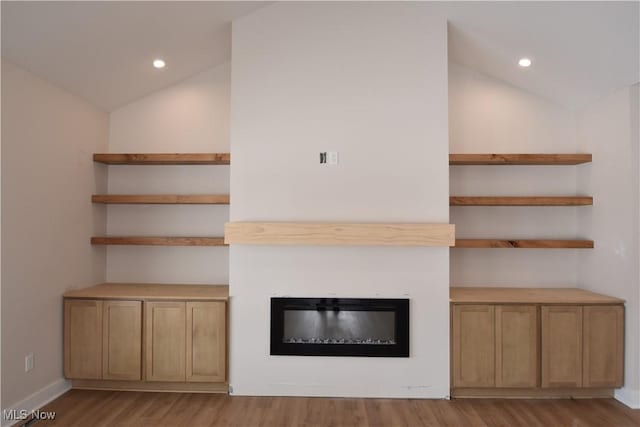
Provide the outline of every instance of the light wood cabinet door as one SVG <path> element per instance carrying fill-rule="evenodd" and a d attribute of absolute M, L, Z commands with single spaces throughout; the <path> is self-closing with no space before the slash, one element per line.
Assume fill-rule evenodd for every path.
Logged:
<path fill-rule="evenodd" d="M 103 333 L 102 342 L 103 348 L 102 371 L 103 379 L 120 380 L 141 380 L 142 314 L 142 301 L 108 301 L 103 302 Z"/>
<path fill-rule="evenodd" d="M 186 369 L 185 365 L 186 347 L 186 302 L 145 302 L 145 380 L 150 381 L 175 381 L 184 382 Z"/>
<path fill-rule="evenodd" d="M 226 311 L 224 302 L 186 302 L 187 314 L 186 369 L 186 381 L 193 382 L 224 382 L 226 378 Z"/>
<path fill-rule="evenodd" d="M 624 337 L 624 307 L 620 305 L 604 305 L 600 306 L 584 306 L 583 311 L 584 330 L 583 375 L 583 387 L 602 387 L 610 388 L 621 387 L 623 383 Z"/>
<path fill-rule="evenodd" d="M 452 340 L 453 387 L 495 387 L 495 307 L 490 305 L 453 305 L 452 320 L 453 331 Z"/>
<path fill-rule="evenodd" d="M 583 315 L 581 306 L 541 306 L 541 338 L 542 368 L 541 383 L 542 387 L 582 387 L 582 356 L 583 352 L 582 341 Z"/>
<path fill-rule="evenodd" d="M 538 386 L 539 371 L 538 320 L 537 309 L 536 305 L 523 305 L 505 306 L 497 305 L 495 309 L 495 336 L 496 348 L 495 352 L 496 362 L 496 387 L 534 387 Z"/>
<path fill-rule="evenodd" d="M 102 379 L 102 330 L 103 302 L 97 300 L 65 299 L 64 304 L 64 369 L 65 377 L 71 379 Z"/>

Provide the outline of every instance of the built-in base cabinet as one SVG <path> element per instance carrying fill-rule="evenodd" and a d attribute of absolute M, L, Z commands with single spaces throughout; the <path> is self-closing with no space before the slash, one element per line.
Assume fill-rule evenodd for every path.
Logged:
<path fill-rule="evenodd" d="M 541 306 L 542 345 L 544 350 L 542 354 L 542 387 L 578 387 L 611 388 L 621 387 L 623 382 L 624 308 L 620 305 L 603 305 L 599 306 Z"/>
<path fill-rule="evenodd" d="M 225 303 L 219 302 L 186 302 L 186 329 L 187 333 L 186 340 L 186 382 L 224 382 L 226 378 L 226 316 Z"/>
<path fill-rule="evenodd" d="M 537 387 L 539 374 L 538 363 L 538 329 L 536 307 L 527 305 L 517 306 L 470 305 L 454 305 L 452 313 L 453 319 L 452 349 L 453 363 L 453 387 Z"/>
<path fill-rule="evenodd" d="M 225 382 L 226 359 L 225 302 L 147 302 L 145 306 L 145 317 L 146 381 L 220 382 Z"/>
<path fill-rule="evenodd" d="M 583 308 L 579 306 L 541 306 L 542 345 L 544 349 L 542 356 L 542 376 L 541 383 L 543 387 L 582 387 L 583 357 Z"/>
<path fill-rule="evenodd" d="M 102 353 L 102 378 L 110 380 L 142 380 L 141 369 L 142 330 L 141 321 L 142 301 L 113 301 L 105 300 L 103 304 Z"/>
<path fill-rule="evenodd" d="M 510 305 L 496 304 L 452 304 L 451 314 L 452 318 L 452 387 L 454 391 L 464 389 L 496 388 L 538 389 L 535 395 L 544 395 L 544 390 L 591 388 L 613 389 L 622 386 L 623 376 L 623 351 L 624 305 L 549 305 L 527 304 Z"/>
<path fill-rule="evenodd" d="M 226 301 L 172 301 L 98 300 L 66 298 L 64 302 L 64 371 L 67 378 L 77 380 L 117 380 L 119 384 L 138 382 L 138 389 L 148 389 L 150 384 L 163 384 L 171 382 L 188 383 L 226 383 Z M 206 386 L 201 384 L 196 391 L 205 391 Z"/>
<path fill-rule="evenodd" d="M 145 368 L 147 381 L 185 381 L 186 375 L 186 308 L 184 302 L 166 302 L 149 302 L 145 304 Z"/>
<path fill-rule="evenodd" d="M 495 340 L 496 374 L 495 379 L 497 387 L 534 387 L 538 386 L 539 368 L 539 353 L 537 311 L 536 306 L 526 305 L 501 306 L 495 306 L 496 318 L 495 326 L 496 336 Z"/>
<path fill-rule="evenodd" d="M 624 306 L 584 306 L 583 311 L 583 378 L 582 383 L 583 387 L 619 387 L 623 385 L 624 359 Z"/>
<path fill-rule="evenodd" d="M 103 301 L 91 300 L 66 300 L 64 306 L 64 374 L 68 378 L 102 379 L 102 349 Z"/>

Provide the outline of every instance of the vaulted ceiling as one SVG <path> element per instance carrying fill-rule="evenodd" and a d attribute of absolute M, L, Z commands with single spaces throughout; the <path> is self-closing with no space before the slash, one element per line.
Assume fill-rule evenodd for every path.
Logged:
<path fill-rule="evenodd" d="M 108 111 L 211 67 L 227 62 L 230 58 L 231 21 L 269 3 L 262 2 L 10 2 L 2 1 L 2 56 Z M 449 20 L 449 52 L 451 60 L 470 67 L 571 108 L 579 107 L 617 88 L 638 82 L 640 78 L 640 2 L 434 2 L 429 5 L 435 13 L 443 14 Z M 165 58 L 168 66 L 160 71 L 149 66 L 155 57 Z M 523 56 L 529 56 L 534 62 L 532 68 L 522 69 L 515 63 Z"/>
<path fill-rule="evenodd" d="M 206 69 L 229 61 L 231 53 L 231 21 L 264 5 L 264 2 L 192 2 L 188 1 L 154 2 L 87 1 L 73 2 L 2 2 L 2 56 L 12 62 L 109 111 Z M 151 66 L 153 58 L 166 58 L 166 68 L 158 71 Z"/>
<path fill-rule="evenodd" d="M 451 59 L 571 108 L 581 107 L 618 88 L 636 83 L 640 80 L 640 2 L 634 1 L 573 2 L 568 1 L 496 2 L 448 2 L 443 6 L 449 21 L 449 54 Z M 520 57 L 532 58 L 533 65 L 526 70 L 515 65 Z"/>

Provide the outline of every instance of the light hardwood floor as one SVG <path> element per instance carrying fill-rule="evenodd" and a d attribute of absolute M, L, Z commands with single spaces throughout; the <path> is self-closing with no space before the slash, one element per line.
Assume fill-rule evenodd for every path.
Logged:
<path fill-rule="evenodd" d="M 630 409 L 612 399 L 568 400 L 564 399 L 544 400 L 459 399 L 453 400 L 363 399 L 269 397 L 233 397 L 225 395 L 96 391 L 72 390 L 46 406 L 43 410 L 58 412 L 56 421 L 38 421 L 34 425 L 79 426 L 236 426 L 240 427 L 265 426 L 454 426 L 466 427 L 521 426 L 567 427 L 592 426 L 640 426 L 640 411 Z"/>

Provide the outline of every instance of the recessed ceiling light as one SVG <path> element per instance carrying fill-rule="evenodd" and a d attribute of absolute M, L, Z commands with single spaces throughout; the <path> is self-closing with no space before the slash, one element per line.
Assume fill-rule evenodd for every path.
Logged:
<path fill-rule="evenodd" d="M 528 67 L 532 65 L 532 63 L 531 59 L 524 57 L 526 58 L 522 58 L 518 61 L 518 65 L 521 67 Z"/>
<path fill-rule="evenodd" d="M 153 62 L 153 66 L 158 69 L 164 68 L 166 64 L 164 60 L 160 59 L 155 59 Z"/>

